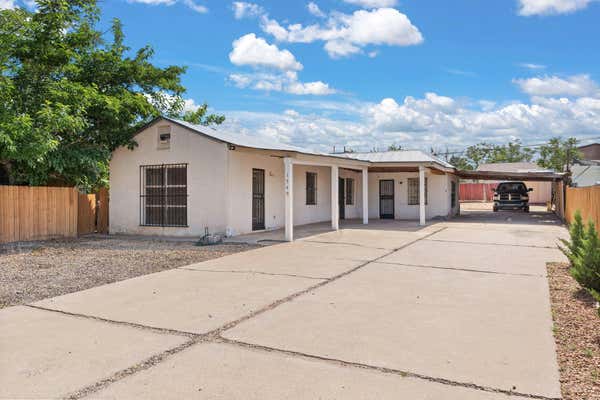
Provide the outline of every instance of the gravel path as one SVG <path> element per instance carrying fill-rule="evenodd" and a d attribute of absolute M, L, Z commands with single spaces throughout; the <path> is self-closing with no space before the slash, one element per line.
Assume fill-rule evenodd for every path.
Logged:
<path fill-rule="evenodd" d="M 31 302 L 155 272 L 171 269 L 255 248 L 256 246 L 241 244 L 227 244 L 203 247 L 196 246 L 193 242 L 181 241 L 168 241 L 144 238 L 102 237 L 84 237 L 79 239 L 46 241 L 17 247 L 5 245 L 0 247 L 0 308 Z"/>
<path fill-rule="evenodd" d="M 554 334 L 557 346 L 557 351 L 561 377 L 561 387 L 564 400 L 600 400 L 600 318 L 595 307 L 595 302 L 591 295 L 581 288 L 568 272 L 569 268 L 568 264 L 553 263 L 548 265 L 548 274 L 554 323 Z"/>

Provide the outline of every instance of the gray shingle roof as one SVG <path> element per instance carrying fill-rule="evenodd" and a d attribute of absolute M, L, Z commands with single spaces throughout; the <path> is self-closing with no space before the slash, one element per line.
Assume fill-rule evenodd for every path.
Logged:
<path fill-rule="evenodd" d="M 341 155 L 350 158 L 367 161 L 375 163 L 436 163 L 447 168 L 454 168 L 451 164 L 434 156 L 419 150 L 401 150 L 397 151 L 376 152 L 364 153 L 346 153 Z"/>
<path fill-rule="evenodd" d="M 283 151 L 290 151 L 304 154 L 331 157 L 351 159 L 368 162 L 375 163 L 435 163 L 446 168 L 454 168 L 452 165 L 434 156 L 418 150 L 410 150 L 379 152 L 365 153 L 354 153 L 334 154 L 318 152 L 308 149 L 261 138 L 247 135 L 231 133 L 220 129 L 218 130 L 205 126 L 192 124 L 182 120 L 163 117 L 165 119 L 185 127 L 193 131 L 220 141 L 238 146 L 245 147 L 268 150 Z"/>

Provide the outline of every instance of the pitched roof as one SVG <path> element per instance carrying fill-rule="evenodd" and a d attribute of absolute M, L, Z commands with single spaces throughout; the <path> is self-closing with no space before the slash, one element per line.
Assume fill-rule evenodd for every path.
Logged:
<path fill-rule="evenodd" d="M 571 167 L 572 175 L 571 179 L 572 179 L 573 186 L 581 187 L 597 185 L 600 184 L 600 166 L 590 165 L 586 166 L 582 165 L 573 165 Z"/>
<path fill-rule="evenodd" d="M 301 147 L 281 143 L 275 140 L 266 140 L 262 138 L 248 135 L 233 133 L 204 126 L 192 124 L 182 120 L 165 117 L 160 117 L 166 120 L 180 125 L 200 134 L 217 140 L 222 142 L 239 146 L 265 150 L 288 151 L 304 154 L 349 159 L 360 161 L 375 163 L 435 163 L 446 168 L 454 168 L 451 164 L 419 150 L 410 150 L 364 153 L 354 153 L 334 154 L 319 152 Z M 161 119 L 159 117 L 148 125 L 146 127 Z"/>
<path fill-rule="evenodd" d="M 398 151 L 375 152 L 365 153 L 345 153 L 340 155 L 350 158 L 359 160 L 368 161 L 374 163 L 435 163 L 447 168 L 454 168 L 451 164 L 434 156 L 419 150 L 400 150 Z"/>
<path fill-rule="evenodd" d="M 529 162 L 514 162 L 512 163 L 491 163 L 483 164 L 479 165 L 476 171 L 504 172 L 552 172 L 552 171 L 539 166 L 537 164 Z"/>

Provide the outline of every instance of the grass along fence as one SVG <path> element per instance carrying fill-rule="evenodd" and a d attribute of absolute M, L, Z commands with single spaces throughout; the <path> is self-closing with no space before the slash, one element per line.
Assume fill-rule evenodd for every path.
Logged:
<path fill-rule="evenodd" d="M 569 224 L 573 221 L 573 217 L 576 210 L 580 210 L 584 223 L 586 223 L 590 220 L 596 224 L 596 227 L 600 227 L 600 186 L 592 186 L 577 188 L 567 187 L 566 190 L 565 215 L 566 220 Z"/>
<path fill-rule="evenodd" d="M 65 237 L 75 237 L 79 234 L 97 232 L 108 233 L 108 194 L 105 190 L 98 194 L 87 195 L 79 193 L 76 189 L 67 187 L 0 186 L 0 243 L 42 240 Z"/>

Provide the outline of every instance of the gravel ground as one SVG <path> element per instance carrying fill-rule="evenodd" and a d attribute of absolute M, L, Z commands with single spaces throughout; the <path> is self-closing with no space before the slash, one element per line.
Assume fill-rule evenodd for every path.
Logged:
<path fill-rule="evenodd" d="M 548 264 L 548 274 L 554 323 L 554 334 L 557 346 L 558 359 L 561 377 L 563 400 L 595 400 L 600 399 L 600 318 L 597 313 L 594 299 L 569 275 L 569 265 L 558 263 Z"/>
<path fill-rule="evenodd" d="M 189 241 L 168 241 L 145 238 L 104 237 L 86 237 L 70 240 L 55 240 L 15 246 L 9 245 L 0 246 L 0 308 L 18 304 L 22 304 L 81 290 L 142 275 L 179 267 L 255 248 L 256 246 L 241 244 L 228 244 L 200 247 Z"/>

